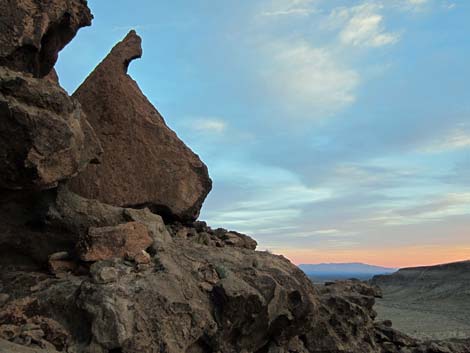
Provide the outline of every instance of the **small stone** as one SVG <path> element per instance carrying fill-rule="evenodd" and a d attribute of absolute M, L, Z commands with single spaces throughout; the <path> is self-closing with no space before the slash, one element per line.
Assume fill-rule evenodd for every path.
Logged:
<path fill-rule="evenodd" d="M 10 298 L 10 296 L 8 294 L 4 293 L 0 293 L 0 307 L 7 303 Z"/>
<path fill-rule="evenodd" d="M 19 335 L 21 331 L 20 327 L 16 325 L 6 324 L 2 325 L 0 325 L 0 338 L 4 339 L 9 340 L 13 339 Z"/>
<path fill-rule="evenodd" d="M 67 260 L 49 260 L 49 268 L 51 272 L 52 273 L 57 275 L 58 274 L 64 273 L 73 272 L 77 269 L 77 263 L 73 261 Z"/>
<path fill-rule="evenodd" d="M 90 271 L 93 281 L 98 284 L 103 284 L 115 282 L 119 279 L 119 271 L 114 267 L 108 266 L 102 262 L 97 262 L 91 266 Z"/>
<path fill-rule="evenodd" d="M 23 330 L 23 331 L 21 334 L 22 337 L 30 337 L 31 339 L 32 340 L 38 342 L 45 336 L 45 334 L 43 330 L 39 328 L 40 329 L 28 330 L 27 331 Z"/>
<path fill-rule="evenodd" d="M 213 288 L 213 285 L 210 284 L 206 282 L 202 282 L 204 283 L 200 283 L 199 286 L 203 291 L 207 292 L 211 292 Z"/>
<path fill-rule="evenodd" d="M 62 252 L 58 252 L 50 255 L 49 258 L 50 261 L 55 260 L 65 260 L 69 259 L 69 255 L 68 252 L 64 251 Z"/>
<path fill-rule="evenodd" d="M 41 289 L 41 285 L 40 284 L 36 284 L 36 285 L 30 287 L 30 291 L 33 292 L 39 291 Z"/>
<path fill-rule="evenodd" d="M 148 264 L 151 262 L 151 258 L 149 254 L 144 250 L 141 251 L 141 252 L 134 256 L 134 261 L 138 264 Z"/>
<path fill-rule="evenodd" d="M 185 239 L 188 237 L 188 229 L 185 227 L 184 227 L 180 229 L 176 232 L 176 238 Z"/>
<path fill-rule="evenodd" d="M 40 329 L 40 326 L 36 324 L 32 323 L 28 323 L 24 325 L 21 328 L 22 331 L 25 332 L 23 331 L 28 331 Z"/>

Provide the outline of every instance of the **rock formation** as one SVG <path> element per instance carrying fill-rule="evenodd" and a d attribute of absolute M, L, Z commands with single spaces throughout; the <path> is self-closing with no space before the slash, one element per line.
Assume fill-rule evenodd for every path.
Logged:
<path fill-rule="evenodd" d="M 129 62 L 141 54 L 140 40 L 133 31 L 117 46 L 74 95 L 82 104 L 104 148 L 103 165 L 90 167 L 71 182 L 71 178 L 98 155 L 98 143 L 76 101 L 60 89 L 51 67 L 57 52 L 91 16 L 84 1 L 43 1 L 11 0 L 1 5 L 2 35 L 0 114 L 1 178 L 0 195 L 0 353 L 340 353 L 461 353 L 470 352 L 470 342 L 419 342 L 394 330 L 389 322 L 375 323 L 374 298 L 381 295 L 377 289 L 360 282 L 341 282 L 318 288 L 295 266 L 283 257 L 256 250 L 256 241 L 244 234 L 219 228 L 214 229 L 195 219 L 211 184 L 205 165 L 173 133 L 126 73 Z M 34 32 L 29 27 L 37 22 L 41 24 Z M 40 44 L 26 39 L 33 34 Z"/>
<path fill-rule="evenodd" d="M 50 0 L 46 1 L 30 0 L 9 0 L 0 2 L 0 65 L 8 67 L 14 70 L 31 73 L 35 77 L 43 77 L 49 74 L 57 60 L 59 51 L 63 49 L 75 35 L 78 30 L 82 27 L 91 25 L 92 16 L 85 0 Z"/>
<path fill-rule="evenodd" d="M 76 175 L 81 170 L 91 161 L 96 161 L 101 153 L 101 148 L 77 101 L 73 99 L 59 86 L 53 67 L 57 59 L 59 51 L 72 39 L 80 28 L 91 24 L 92 16 L 85 0 L 54 0 L 46 1 L 24 0 L 13 0 L 0 2 L 0 188 L 15 189 L 44 189 L 57 186 L 58 182 Z"/>
<path fill-rule="evenodd" d="M 196 219 L 205 198 L 211 189 L 211 183 L 206 166 L 166 125 L 162 117 L 142 93 L 136 83 L 127 73 L 129 63 L 142 55 L 141 40 L 132 30 L 124 40 L 115 46 L 110 53 L 78 89 L 73 96 L 81 102 L 91 124 L 98 135 L 105 152 L 102 164 L 91 166 L 71 182 L 71 189 L 84 197 L 97 199 L 105 203 L 120 206 L 146 206 L 170 220 L 192 221 Z"/>
<path fill-rule="evenodd" d="M 42 189 L 55 187 L 59 181 L 67 179 L 75 175 L 92 161 L 97 161 L 101 153 L 101 148 L 94 132 L 86 120 L 79 103 L 68 95 L 61 87 L 49 81 L 35 78 L 0 66 L 0 187 L 11 189 Z"/>

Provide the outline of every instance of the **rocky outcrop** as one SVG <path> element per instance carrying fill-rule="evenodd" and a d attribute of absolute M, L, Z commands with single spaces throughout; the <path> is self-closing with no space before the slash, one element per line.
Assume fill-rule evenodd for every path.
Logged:
<path fill-rule="evenodd" d="M 5 66 L 14 70 L 31 73 L 35 77 L 43 77 L 49 74 L 57 59 L 59 51 L 72 39 L 80 28 L 91 24 L 92 16 L 85 0 L 50 0 L 46 1 L 28 0 L 11 0 L 0 2 L 0 66 Z"/>
<path fill-rule="evenodd" d="M 45 80 L 33 78 L 25 74 L 16 72 L 0 67 L 0 188 L 17 189 L 44 189 L 57 186 L 58 182 L 73 176 L 83 169 L 91 162 L 97 161 L 101 152 L 101 147 L 93 131 L 87 121 L 78 102 L 68 96 L 66 92 L 57 85 Z"/>
<path fill-rule="evenodd" d="M 421 342 L 394 330 L 389 323 L 374 322 L 373 299 L 378 292 L 364 283 L 346 281 L 315 288 L 304 274 L 283 257 L 234 247 L 224 248 L 212 247 L 177 238 L 165 244 L 158 254 L 152 256 L 151 263 L 144 267 L 120 258 L 95 262 L 87 274 L 77 275 L 73 273 L 56 278 L 40 272 L 11 270 L 0 272 L 0 291 L 10 293 L 4 304 L 0 304 L 0 337 L 33 348 L 54 348 L 59 351 L 105 353 L 113 352 L 132 353 L 142 352 L 151 353 L 201 352 L 298 353 L 329 352 L 376 353 L 447 353 L 452 352 L 465 353 L 470 351 L 470 341 Z"/>
<path fill-rule="evenodd" d="M 206 166 L 167 126 L 159 113 L 146 98 L 137 85 L 127 73 L 128 63 L 142 55 L 141 40 L 134 32 L 130 32 L 124 40 L 113 48 L 111 52 L 78 89 L 73 96 L 80 101 L 104 149 L 104 157 L 101 165 L 92 165 L 70 183 L 72 190 L 85 197 L 96 199 L 115 206 L 137 207 L 146 206 L 168 220 L 192 221 L 196 219 L 205 198 L 211 188 L 211 183 Z"/>
<path fill-rule="evenodd" d="M 246 235 L 234 231 L 230 231 L 222 228 L 213 229 L 204 222 L 198 221 L 190 225 L 183 225 L 180 223 L 174 223 L 168 226 L 169 231 L 175 238 L 186 239 L 200 244 L 220 247 L 231 246 L 248 249 L 255 250 L 257 246 L 257 242 L 252 238 Z"/>

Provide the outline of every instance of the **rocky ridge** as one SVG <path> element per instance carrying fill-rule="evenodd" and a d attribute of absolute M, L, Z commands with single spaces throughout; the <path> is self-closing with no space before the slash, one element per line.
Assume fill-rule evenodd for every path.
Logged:
<path fill-rule="evenodd" d="M 387 317 L 393 320 L 395 324 L 401 330 L 419 338 L 428 338 L 441 339 L 451 337 L 470 337 L 470 261 L 459 262 L 432 266 L 404 268 L 390 275 L 375 276 L 371 281 L 382 288 L 384 295 L 383 299 L 379 300 L 376 307 L 380 317 Z"/>
<path fill-rule="evenodd" d="M 118 45 L 71 98 L 60 87 L 52 69 L 58 52 L 75 34 L 79 27 L 89 25 L 91 15 L 84 0 L 53 1 L 13 0 L 1 4 L 0 99 L 0 172 L 0 322 L 0 353 L 7 353 L 182 353 L 219 353 L 436 352 L 470 352 L 470 343 L 465 341 L 441 342 L 421 342 L 393 330 L 389 322 L 375 322 L 374 298 L 380 296 L 378 289 L 356 281 L 337 282 L 316 289 L 303 272 L 283 257 L 256 250 L 256 241 L 246 235 L 223 229 L 213 229 L 196 219 L 203 201 L 210 189 L 210 180 L 205 166 L 167 126 L 126 72 L 129 61 L 141 55 L 139 38 L 133 31 Z M 111 120 L 112 104 L 123 99 L 128 99 L 128 120 Z M 110 188 L 103 192 L 110 169 L 116 173 Z M 144 155 L 148 172 L 138 169 Z M 129 142 L 137 136 L 140 143 L 133 146 Z M 113 153 L 113 148 L 119 150 L 126 158 Z"/>

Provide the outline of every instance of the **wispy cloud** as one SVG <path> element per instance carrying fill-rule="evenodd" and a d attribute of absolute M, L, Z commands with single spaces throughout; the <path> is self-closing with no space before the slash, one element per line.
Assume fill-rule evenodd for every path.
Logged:
<path fill-rule="evenodd" d="M 188 119 L 185 125 L 185 128 L 196 132 L 204 134 L 217 135 L 222 135 L 226 130 L 228 126 L 226 121 L 220 118 L 210 117 L 205 118 L 198 118 Z"/>
<path fill-rule="evenodd" d="M 329 18 L 330 24 L 342 27 L 339 34 L 339 38 L 342 44 L 356 46 L 362 46 L 377 47 L 394 44 L 400 39 L 399 33 L 387 31 L 384 24 L 384 18 L 381 12 L 385 6 L 379 4 L 365 3 L 351 7 L 343 7 L 334 9 L 331 13 Z"/>
<path fill-rule="evenodd" d="M 264 10 L 260 13 L 260 16 L 267 17 L 274 17 L 295 15 L 306 16 L 316 12 L 316 10 L 313 5 L 314 1 L 310 0 L 276 0 L 270 5 L 268 9 Z"/>
<path fill-rule="evenodd" d="M 415 5 L 420 5 L 424 4 L 428 2 L 428 0 L 407 0 L 410 4 Z"/>
<path fill-rule="evenodd" d="M 280 227 L 290 227 L 295 226 L 297 221 L 301 218 L 303 209 L 306 205 L 332 198 L 331 190 L 324 188 L 308 188 L 301 183 L 296 176 L 286 170 L 254 164 L 247 168 L 240 168 L 238 164 L 228 163 L 222 163 L 213 167 L 213 173 L 219 179 L 229 181 L 230 185 L 225 184 L 225 188 L 234 188 L 238 194 L 239 199 L 233 198 L 230 203 L 223 201 L 219 203 L 217 208 L 204 214 L 211 223 L 218 225 L 236 226 L 242 231 L 259 234 L 272 227 L 273 221 Z"/>
<path fill-rule="evenodd" d="M 356 98 L 355 92 L 360 82 L 360 75 L 355 71 L 342 65 L 328 49 L 314 47 L 305 41 L 293 42 L 279 41 L 270 45 L 268 49 L 271 54 L 271 65 L 263 71 L 265 81 L 286 103 L 294 107 L 301 105 L 310 109 L 309 119 L 318 119 L 328 117 L 340 111 L 354 102 Z"/>
<path fill-rule="evenodd" d="M 461 126 L 457 128 L 452 130 L 448 133 L 438 138 L 433 140 L 425 145 L 419 148 L 419 152 L 434 153 L 439 153 L 453 151 L 466 148 L 470 148 L 470 130 L 464 126 Z"/>
<path fill-rule="evenodd" d="M 261 16 L 275 16 L 294 15 L 308 15 L 314 12 L 314 10 L 313 9 L 305 8 L 291 8 L 293 9 L 282 10 L 272 11 L 268 11 L 261 13 Z"/>
<path fill-rule="evenodd" d="M 451 193 L 437 197 L 432 201 L 418 203 L 420 200 L 412 206 L 408 205 L 380 210 L 371 218 L 360 220 L 357 222 L 377 223 L 386 226 L 399 226 L 443 221 L 445 218 L 456 216 L 470 215 L 470 193 Z"/>

